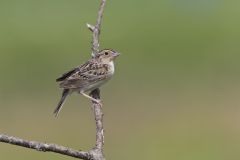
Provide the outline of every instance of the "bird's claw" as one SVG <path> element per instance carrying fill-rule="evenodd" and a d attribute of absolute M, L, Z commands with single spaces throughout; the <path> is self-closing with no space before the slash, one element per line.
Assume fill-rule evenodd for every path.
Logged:
<path fill-rule="evenodd" d="M 97 99 L 93 101 L 98 104 L 102 107 L 102 101 L 100 99 Z"/>

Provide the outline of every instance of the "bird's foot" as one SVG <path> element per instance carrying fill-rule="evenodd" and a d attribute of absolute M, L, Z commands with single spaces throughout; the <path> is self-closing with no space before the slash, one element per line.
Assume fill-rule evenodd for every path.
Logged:
<path fill-rule="evenodd" d="M 94 99 L 93 101 L 99 105 L 100 105 L 101 108 L 102 106 L 102 100 L 98 99 Z"/>

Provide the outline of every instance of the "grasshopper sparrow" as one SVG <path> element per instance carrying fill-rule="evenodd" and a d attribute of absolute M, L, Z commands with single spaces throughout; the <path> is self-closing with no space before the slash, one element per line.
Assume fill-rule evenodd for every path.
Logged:
<path fill-rule="evenodd" d="M 77 92 L 97 103 L 101 104 L 100 100 L 95 99 L 87 94 L 87 92 L 90 92 L 97 88 L 98 88 L 103 84 L 105 83 L 113 76 L 114 72 L 114 61 L 117 56 L 119 56 L 119 53 L 114 51 L 110 49 L 105 49 L 100 51 L 99 52 L 96 56 L 97 57 L 92 58 L 85 63 L 65 73 L 55 81 L 59 82 L 60 89 L 61 88 L 63 88 L 62 96 L 55 110 L 54 111 L 55 116 L 59 116 L 58 115 L 63 105 L 66 98 L 69 94 L 73 92 Z"/>

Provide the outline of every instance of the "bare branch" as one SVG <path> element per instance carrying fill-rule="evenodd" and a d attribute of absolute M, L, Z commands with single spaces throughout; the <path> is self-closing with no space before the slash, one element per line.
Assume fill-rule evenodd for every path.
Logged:
<path fill-rule="evenodd" d="M 85 160 L 90 160 L 92 156 L 91 155 L 90 153 L 82 151 L 78 151 L 73 149 L 58 145 L 54 144 L 48 144 L 34 141 L 30 141 L 24 140 L 19 138 L 6 135 L 2 134 L 0 134 L 0 142 L 8 143 L 11 144 L 19 146 L 28 148 L 38 150 L 36 151 L 49 152 L 53 152 L 58 153 L 69 156 L 82 159 Z"/>
<path fill-rule="evenodd" d="M 93 104 L 93 108 L 96 124 L 96 144 L 94 148 L 88 152 L 74 150 L 74 149 L 69 148 L 55 144 L 49 144 L 33 141 L 29 141 L 14 137 L 2 134 L 0 134 L 0 142 L 8 143 L 11 144 L 36 150 L 38 151 L 49 152 L 53 152 L 73 157 L 85 160 L 105 160 L 103 152 L 104 139 L 103 118 L 102 106 L 98 103 L 92 102 Z M 92 56 L 95 57 L 99 50 L 99 39 L 101 24 L 104 8 L 106 1 L 107 0 L 101 0 L 100 8 L 99 9 L 97 18 L 96 25 L 94 26 L 90 24 L 87 24 L 88 29 L 92 32 L 92 38 L 93 36 L 92 45 Z M 89 94 L 96 99 L 100 99 L 100 89 L 96 89 Z"/>
<path fill-rule="evenodd" d="M 104 8 L 105 6 L 106 0 L 101 0 L 100 8 L 99 9 L 97 19 L 96 24 L 92 29 L 92 26 L 90 30 L 94 33 L 93 34 L 92 39 L 93 37 L 92 44 L 92 56 L 96 56 L 96 55 L 99 50 L 99 37 L 101 28 L 101 24 L 103 15 Z"/>
<path fill-rule="evenodd" d="M 104 140 L 104 136 L 103 121 L 103 117 L 102 106 L 97 103 L 93 102 L 93 108 L 95 117 L 96 125 L 96 144 L 95 148 L 101 150 L 103 150 Z M 100 91 L 101 90 L 97 89 L 91 92 L 91 96 L 96 99 L 100 99 Z"/>
<path fill-rule="evenodd" d="M 97 160 L 105 160 L 103 152 L 104 138 L 103 118 L 103 114 L 102 107 L 99 103 L 92 102 L 93 104 L 93 108 L 95 117 L 96 125 L 96 145 L 94 149 L 94 150 L 99 153 L 97 154 L 99 159 Z M 100 8 L 99 9 L 97 18 L 96 25 L 94 26 L 87 24 L 87 27 L 93 32 L 92 35 L 92 57 L 95 57 L 97 54 L 99 50 L 99 37 L 101 28 L 101 24 L 103 15 L 104 8 L 105 6 L 106 0 L 101 0 Z M 91 96 L 96 99 L 100 99 L 100 90 L 98 89 L 96 89 L 90 93 Z"/>

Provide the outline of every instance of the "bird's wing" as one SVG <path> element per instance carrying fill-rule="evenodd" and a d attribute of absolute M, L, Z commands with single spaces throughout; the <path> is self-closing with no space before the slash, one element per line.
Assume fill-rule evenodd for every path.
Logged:
<path fill-rule="evenodd" d="M 101 64 L 95 63 L 92 61 L 88 61 L 88 62 L 79 67 L 68 72 L 63 76 L 61 77 L 64 77 L 61 83 L 60 82 L 60 87 L 65 88 L 81 88 L 87 85 L 89 85 L 98 81 L 100 81 L 108 77 L 107 73 L 108 71 L 108 66 L 104 64 Z"/>
<path fill-rule="evenodd" d="M 63 81 L 67 78 L 69 77 L 76 72 L 78 72 L 76 71 L 80 69 L 77 68 L 75 68 L 71 70 L 63 74 L 63 75 L 56 79 L 57 82 Z"/>
<path fill-rule="evenodd" d="M 90 60 L 80 66 L 76 67 L 65 73 L 63 75 L 56 79 L 57 82 L 63 81 L 70 78 L 71 79 L 76 73 L 84 71 L 88 68 L 89 68 L 89 65 L 93 63 L 93 60 Z"/>

